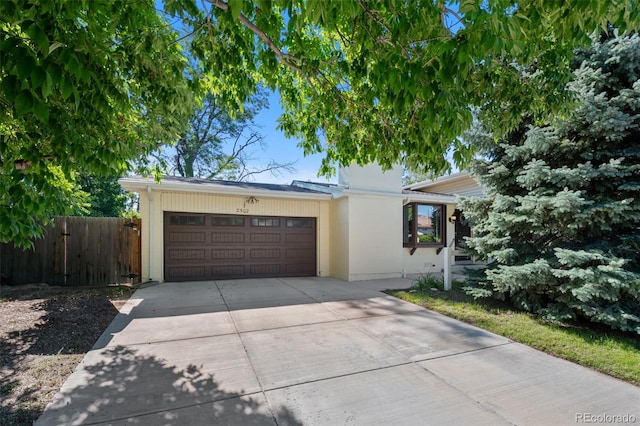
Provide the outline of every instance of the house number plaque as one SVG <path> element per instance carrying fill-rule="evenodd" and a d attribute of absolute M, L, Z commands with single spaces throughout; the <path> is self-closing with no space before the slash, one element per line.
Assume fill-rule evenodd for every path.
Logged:
<path fill-rule="evenodd" d="M 247 208 L 247 204 L 252 205 L 257 204 L 259 201 L 256 197 L 252 196 L 248 198 L 247 198 L 243 204 L 243 208 L 238 208 L 236 209 L 236 213 L 240 213 L 245 214 L 249 213 L 249 208 Z"/>

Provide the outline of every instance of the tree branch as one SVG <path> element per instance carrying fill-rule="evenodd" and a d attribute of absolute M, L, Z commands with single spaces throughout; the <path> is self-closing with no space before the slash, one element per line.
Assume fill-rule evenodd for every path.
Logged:
<path fill-rule="evenodd" d="M 171 42 L 170 45 L 179 43 L 180 42 L 183 40 L 192 36 L 203 28 L 204 28 L 205 24 L 204 23 L 202 24 L 189 33 L 186 34 Z"/>
<path fill-rule="evenodd" d="M 300 63 L 300 59 L 284 52 L 276 46 L 275 42 L 261 29 L 242 14 L 238 14 L 238 20 L 242 23 L 255 34 L 264 42 L 265 42 L 271 51 L 275 53 L 282 63 L 292 69 L 304 75 L 304 71 L 299 66 L 294 64 L 294 62 Z M 222 10 L 226 11 L 229 9 L 229 5 L 223 1 L 219 0 L 206 0 L 214 6 Z"/>
<path fill-rule="evenodd" d="M 285 171 L 291 171 L 295 170 L 295 166 L 296 162 L 294 160 L 293 162 L 283 163 L 270 162 L 267 166 L 261 169 L 249 170 L 244 166 L 240 174 L 237 179 L 239 181 L 243 181 L 249 177 L 255 175 L 262 174 L 260 173 L 270 172 L 274 175 L 280 175 L 280 172 Z"/>
<path fill-rule="evenodd" d="M 367 15 L 375 22 L 383 28 L 388 34 L 392 34 L 392 32 L 384 23 L 381 19 L 377 18 L 373 12 L 368 8 L 366 6 L 361 0 L 357 0 L 357 2 L 361 8 L 362 8 L 366 15 Z"/>
<path fill-rule="evenodd" d="M 445 21 L 446 14 L 451 14 L 459 20 L 453 24 L 452 27 L 457 24 L 461 22 L 462 22 L 463 18 L 457 13 L 453 10 L 447 7 L 443 4 L 441 7 L 441 18 L 443 26 L 450 32 L 452 32 L 451 27 L 447 27 Z"/>

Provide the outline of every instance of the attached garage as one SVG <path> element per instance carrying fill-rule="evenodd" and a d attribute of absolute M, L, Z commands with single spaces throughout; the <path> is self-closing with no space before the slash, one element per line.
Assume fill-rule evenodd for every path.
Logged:
<path fill-rule="evenodd" d="M 138 192 L 142 222 L 141 234 L 142 246 L 142 272 L 144 281 L 186 281 L 303 276 L 327 276 L 330 272 L 329 256 L 330 208 L 332 195 L 318 190 L 287 185 L 245 182 L 214 181 L 203 179 L 166 176 L 160 181 L 139 177 L 124 178 L 119 181 L 124 189 Z"/>
<path fill-rule="evenodd" d="M 164 281 L 181 281 L 268 277 L 307 276 L 315 276 L 317 271 L 316 258 L 316 218 L 260 216 L 243 216 L 212 214 L 198 214 L 174 212 L 164 212 Z"/>

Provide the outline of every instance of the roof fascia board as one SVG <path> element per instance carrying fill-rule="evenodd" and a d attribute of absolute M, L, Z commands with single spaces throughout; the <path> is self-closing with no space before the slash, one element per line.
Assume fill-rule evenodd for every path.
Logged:
<path fill-rule="evenodd" d="M 294 186 L 308 189 L 333 195 L 334 196 L 340 196 L 345 189 L 345 187 L 341 185 L 331 186 L 317 185 L 312 182 L 294 181 Z"/>
<path fill-rule="evenodd" d="M 472 177 L 468 172 L 459 172 L 454 174 L 442 176 L 434 180 L 427 180 L 404 186 L 403 189 L 410 190 L 415 190 L 418 188 L 422 189 L 435 185 L 445 183 L 453 182 Z"/>
<path fill-rule="evenodd" d="M 173 191 L 228 195 L 234 195 L 245 196 L 249 195 L 273 198 L 301 199 L 324 200 L 331 200 L 332 194 L 318 194 L 268 190 L 264 189 L 228 187 L 215 186 L 203 184 L 177 183 L 163 181 L 159 184 L 152 180 L 144 180 L 123 178 L 118 180 L 123 189 L 134 192 L 145 191 L 148 186 L 153 190 L 162 191 Z"/>
<path fill-rule="evenodd" d="M 418 194 L 409 194 L 398 192 L 398 193 L 355 190 L 348 189 L 343 191 L 343 193 L 335 197 L 340 198 L 352 196 L 365 197 L 390 198 L 397 198 L 405 200 L 411 200 L 408 202 L 425 202 L 440 203 L 455 204 L 457 199 L 453 195 L 424 193 L 424 195 Z"/>

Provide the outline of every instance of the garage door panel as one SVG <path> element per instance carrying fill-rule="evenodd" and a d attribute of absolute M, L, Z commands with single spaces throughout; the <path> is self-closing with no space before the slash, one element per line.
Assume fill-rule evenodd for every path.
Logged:
<path fill-rule="evenodd" d="M 206 235 L 205 232 L 196 232 L 178 231 L 168 233 L 168 242 L 173 243 L 191 243 L 200 244 L 205 242 Z"/>
<path fill-rule="evenodd" d="M 165 219 L 166 223 L 170 223 L 171 225 L 184 226 L 205 226 L 205 216 L 201 214 L 193 214 L 175 213 L 172 214 L 165 214 Z"/>
<path fill-rule="evenodd" d="M 307 248 L 291 248 L 287 249 L 286 248 L 285 257 L 287 260 L 294 259 L 310 259 L 314 258 L 315 254 L 315 249 Z"/>
<path fill-rule="evenodd" d="M 245 243 L 245 233 L 241 233 L 237 232 L 231 233 L 213 232 L 211 238 L 212 243 L 228 244 L 239 243 Z"/>
<path fill-rule="evenodd" d="M 172 267 L 168 268 L 169 275 L 175 280 L 179 281 L 181 280 L 202 279 L 206 279 L 206 266 L 181 266 L 179 267 Z"/>
<path fill-rule="evenodd" d="M 281 249 L 250 249 L 250 257 L 252 260 L 269 259 L 279 259 L 281 256 Z"/>
<path fill-rule="evenodd" d="M 205 249 L 171 249 L 167 251 L 167 256 L 169 260 L 205 260 Z"/>
<path fill-rule="evenodd" d="M 204 279 L 226 279 L 256 277 L 300 276 L 316 276 L 316 218 L 261 217 L 165 213 L 165 281 L 182 281 Z"/>
<path fill-rule="evenodd" d="M 315 234 L 290 233 L 285 235 L 285 240 L 287 243 L 300 244 L 307 245 L 315 242 Z"/>
<path fill-rule="evenodd" d="M 211 277 L 224 277 L 233 278 L 242 277 L 246 275 L 246 269 L 244 265 L 221 265 L 217 266 L 211 266 Z"/>
<path fill-rule="evenodd" d="M 246 249 L 211 249 L 211 260 L 218 259 L 245 259 L 245 255 Z"/>
<path fill-rule="evenodd" d="M 211 220 L 211 225 L 215 227 L 244 227 L 246 222 L 245 217 L 233 216 L 213 216 Z"/>
<path fill-rule="evenodd" d="M 281 241 L 281 235 L 278 233 L 258 233 L 252 232 L 250 235 L 250 242 L 258 244 L 279 244 Z"/>
<path fill-rule="evenodd" d="M 292 276 L 298 276 L 310 273 L 308 272 L 312 270 L 315 272 L 315 263 L 291 263 L 289 264 L 285 264 L 285 271 L 287 275 Z"/>
<path fill-rule="evenodd" d="M 278 276 L 281 272 L 281 264 L 251 264 L 250 267 L 250 274 L 254 276 Z"/>

